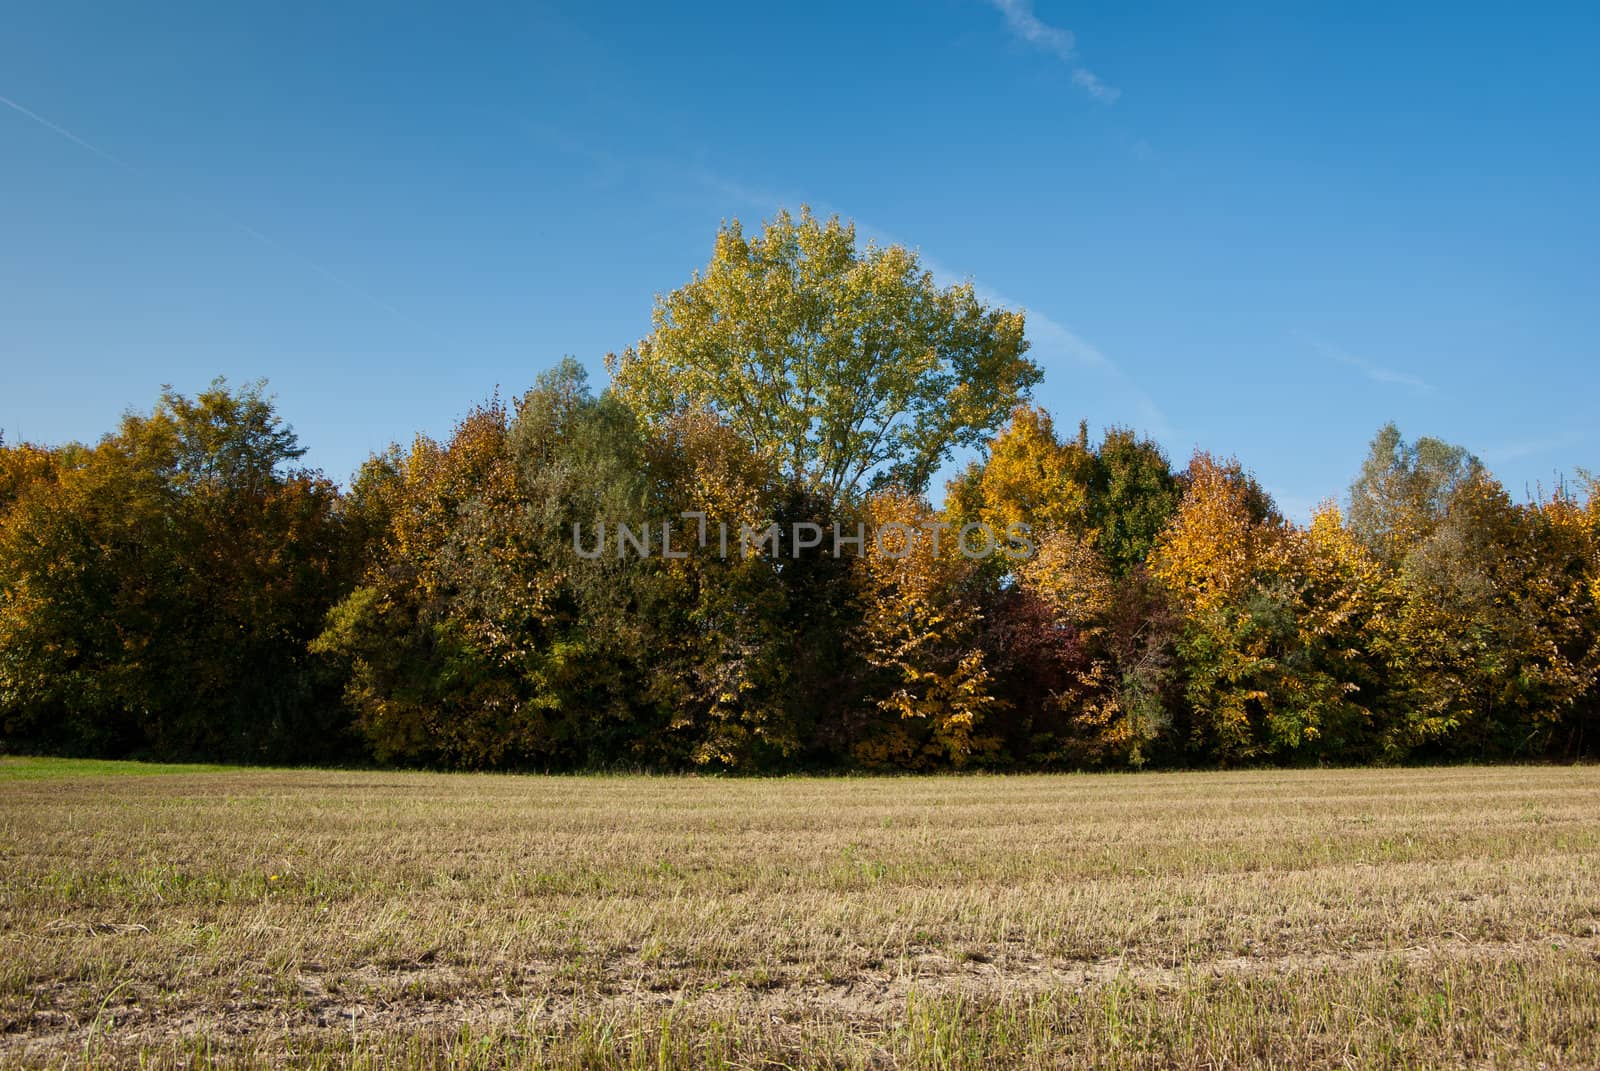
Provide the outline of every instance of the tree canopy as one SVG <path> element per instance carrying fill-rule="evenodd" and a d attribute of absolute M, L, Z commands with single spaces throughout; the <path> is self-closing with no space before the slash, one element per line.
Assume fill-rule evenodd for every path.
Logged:
<path fill-rule="evenodd" d="M 1052 413 L 1021 401 L 1039 372 L 1025 357 L 1021 314 L 982 307 L 968 287 L 939 288 L 904 248 L 858 247 L 848 224 L 782 215 L 753 240 L 725 226 L 708 270 L 658 304 L 656 333 L 612 363 L 614 382 L 596 387 L 572 358 L 535 377 L 524 394 L 471 406 L 442 439 L 420 434 L 371 456 L 345 489 L 301 464 L 305 451 L 262 384 L 161 394 L 93 445 L 0 441 L 0 749 L 138 757 L 395 764 L 494 769 L 1121 768 L 1591 757 L 1600 743 L 1600 486 L 1593 478 L 1518 502 L 1465 447 L 1381 427 L 1343 507 L 1329 500 L 1304 521 L 1283 515 L 1243 462 L 1198 451 L 1177 470 L 1157 443 L 1127 428 L 1061 433 Z M 926 491 L 935 465 L 961 443 L 978 453 L 935 505 Z M 1008 552 L 973 561 L 964 538 L 983 525 Z M 654 552 L 626 554 L 623 533 Z"/>
<path fill-rule="evenodd" d="M 919 494 L 955 448 L 977 444 L 1008 415 L 1042 375 L 1027 355 L 1023 313 L 984 306 L 969 283 L 940 286 L 912 251 L 898 245 L 858 245 L 854 223 L 817 219 L 806 209 L 797 218 L 783 211 L 756 236 L 747 236 L 737 219 L 719 230 L 711 262 L 688 283 L 656 301 L 652 333 L 633 347 L 607 358 L 620 397 L 651 422 L 699 407 L 725 421 L 802 487 L 835 501 L 890 482 Z"/>

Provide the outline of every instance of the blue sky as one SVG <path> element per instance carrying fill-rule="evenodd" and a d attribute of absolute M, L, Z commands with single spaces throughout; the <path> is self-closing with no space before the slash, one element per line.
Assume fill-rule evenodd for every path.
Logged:
<path fill-rule="evenodd" d="M 916 246 L 936 270 L 1026 311 L 1045 381 L 1036 395 L 1064 425 L 1126 423 L 1151 431 L 1180 464 L 1196 446 L 1241 457 L 1294 515 L 1345 488 L 1382 422 L 1467 444 L 1515 491 L 1600 461 L 1594 420 L 1599 282 L 1600 6 L 1477 4 L 1203 5 L 947 0 L 877 4 L 579 5 L 81 5 L 67 1 L 10 8 L 0 42 L 0 422 L 8 439 L 96 439 L 126 406 L 148 407 L 164 381 L 191 392 L 221 373 L 236 381 L 266 376 L 315 465 L 342 479 L 372 450 L 420 431 L 441 436 L 467 407 L 496 389 L 515 395 L 564 354 L 577 355 L 603 384 L 602 357 L 646 332 L 652 300 L 705 262 L 720 219 L 758 220 L 800 202 L 855 218 L 863 233 Z"/>

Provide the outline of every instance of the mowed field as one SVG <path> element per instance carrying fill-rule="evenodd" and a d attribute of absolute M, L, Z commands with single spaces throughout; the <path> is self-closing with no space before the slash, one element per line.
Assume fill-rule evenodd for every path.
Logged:
<path fill-rule="evenodd" d="M 1600 767 L 996 777 L 734 779 L 630 776 L 565 777 L 226 770 L 0 759 L 0 1066 L 621 1067 L 1600 1067 Z"/>

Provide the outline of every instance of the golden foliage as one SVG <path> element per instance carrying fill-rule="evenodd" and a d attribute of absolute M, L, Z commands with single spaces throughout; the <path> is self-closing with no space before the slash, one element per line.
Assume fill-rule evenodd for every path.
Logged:
<path fill-rule="evenodd" d="M 1080 535 L 1068 530 L 1057 529 L 1047 532 L 1038 539 L 1035 555 L 1017 567 L 1018 582 L 1037 595 L 1051 608 L 1058 620 L 1081 629 L 1094 630 L 1111 606 L 1115 593 L 1115 586 L 1106 564 L 1097 549 L 1093 535 Z"/>
<path fill-rule="evenodd" d="M 893 762 L 917 767 L 943 761 L 958 766 L 995 748 L 996 742 L 980 734 L 984 717 L 996 704 L 988 686 L 990 678 L 975 637 L 982 617 L 962 586 L 974 574 L 973 563 L 962 558 L 947 527 L 936 549 L 929 528 L 939 519 L 922 499 L 898 490 L 871 495 L 863 511 L 869 533 L 877 529 L 880 542 L 859 559 L 866 595 L 866 614 L 860 630 L 868 663 L 890 677 L 888 693 L 877 701 L 877 708 L 921 727 L 893 726 L 857 745 L 857 757 L 870 764 Z"/>
<path fill-rule="evenodd" d="M 651 423 L 686 409 L 710 409 L 800 487 L 837 502 L 877 480 L 920 489 L 952 447 L 971 443 L 999 423 L 1041 374 L 1028 358 L 1022 313 L 985 307 L 969 283 L 941 289 L 913 251 L 897 245 L 857 247 L 854 225 L 837 219 L 820 220 L 804 208 L 798 218 L 783 212 L 750 237 L 736 220 L 719 231 L 711 262 L 687 284 L 657 300 L 651 336 L 607 360 L 619 396 Z"/>
<path fill-rule="evenodd" d="M 1252 507 L 1250 482 L 1236 461 L 1219 462 L 1209 454 L 1198 451 L 1187 468 L 1186 489 L 1176 518 L 1159 540 L 1149 562 L 1153 573 L 1198 614 L 1238 599 L 1261 565 L 1280 550 L 1283 526 Z"/>
<path fill-rule="evenodd" d="M 950 488 L 950 513 L 965 520 L 982 522 L 999 532 L 1020 521 L 1031 526 L 1040 533 L 1060 528 L 1082 533 L 1089 527 L 1089 495 L 1094 463 L 1082 431 L 1078 440 L 1064 443 L 1057 438 L 1051 416 L 1041 408 L 1017 407 L 1010 421 L 990 443 L 984 463 L 975 463 Z"/>

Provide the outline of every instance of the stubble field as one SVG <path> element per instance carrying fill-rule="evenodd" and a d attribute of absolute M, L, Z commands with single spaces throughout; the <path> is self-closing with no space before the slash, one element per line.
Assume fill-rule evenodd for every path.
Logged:
<path fill-rule="evenodd" d="M 1600 1067 L 1600 767 L 993 777 L 734 779 L 630 776 L 556 777 L 159 768 L 37 760 L 0 760 L 0 1066 L 619 1067 Z"/>

